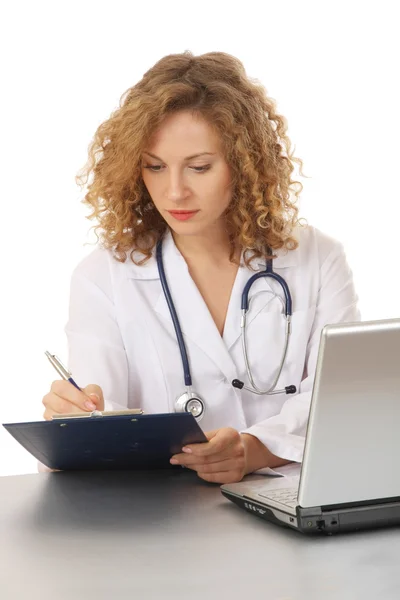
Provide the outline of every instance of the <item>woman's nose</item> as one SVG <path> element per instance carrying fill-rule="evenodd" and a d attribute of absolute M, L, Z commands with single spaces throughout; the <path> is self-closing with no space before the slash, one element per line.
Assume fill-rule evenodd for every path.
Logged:
<path fill-rule="evenodd" d="M 185 197 L 185 185 L 183 177 L 180 174 L 170 175 L 167 186 L 167 197 L 169 201 L 176 203 L 182 201 Z"/>

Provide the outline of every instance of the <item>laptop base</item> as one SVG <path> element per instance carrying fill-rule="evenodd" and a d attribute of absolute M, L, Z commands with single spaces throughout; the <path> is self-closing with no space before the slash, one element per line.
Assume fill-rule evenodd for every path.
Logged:
<path fill-rule="evenodd" d="M 345 532 L 379 528 L 400 525 L 400 498 L 395 498 L 388 501 L 378 501 L 359 506 L 323 507 L 304 508 L 297 506 L 295 515 L 259 502 L 250 497 L 235 494 L 221 489 L 223 495 L 238 506 L 250 513 L 270 522 L 293 529 L 306 534 L 321 534 L 330 535 Z"/>

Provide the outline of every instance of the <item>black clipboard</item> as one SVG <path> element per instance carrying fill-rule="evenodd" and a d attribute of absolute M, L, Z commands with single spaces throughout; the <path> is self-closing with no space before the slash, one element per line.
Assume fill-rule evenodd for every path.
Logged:
<path fill-rule="evenodd" d="M 48 421 L 3 424 L 6 430 L 29 452 L 42 463 L 51 469 L 68 470 L 150 469 L 175 468 L 169 461 L 172 455 L 181 452 L 183 445 L 206 442 L 206 437 L 191 413 L 144 414 L 139 409 L 126 411 L 82 413 L 78 415 L 63 415 Z"/>

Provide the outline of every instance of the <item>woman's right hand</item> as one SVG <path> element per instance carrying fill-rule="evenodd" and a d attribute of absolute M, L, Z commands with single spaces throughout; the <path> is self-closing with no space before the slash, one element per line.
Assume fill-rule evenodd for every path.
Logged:
<path fill-rule="evenodd" d="M 102 389 L 97 385 L 91 384 L 87 386 L 80 391 L 72 384 L 68 381 L 64 380 L 57 380 L 52 383 L 50 392 L 43 397 L 42 402 L 45 407 L 45 411 L 43 415 L 46 420 L 51 420 L 54 415 L 61 414 L 83 412 L 90 412 L 94 410 L 104 410 L 104 401 Z"/>

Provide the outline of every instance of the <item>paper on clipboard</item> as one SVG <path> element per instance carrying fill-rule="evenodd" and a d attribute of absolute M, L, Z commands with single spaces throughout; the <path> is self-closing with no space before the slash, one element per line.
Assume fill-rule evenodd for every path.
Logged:
<path fill-rule="evenodd" d="M 103 411 L 95 410 L 91 412 L 81 412 L 73 413 L 57 414 L 53 415 L 52 420 L 62 419 L 79 418 L 110 416 L 135 415 L 141 415 L 145 413 L 142 409 L 138 408 L 139 409 L 129 409 L 113 411 Z"/>

